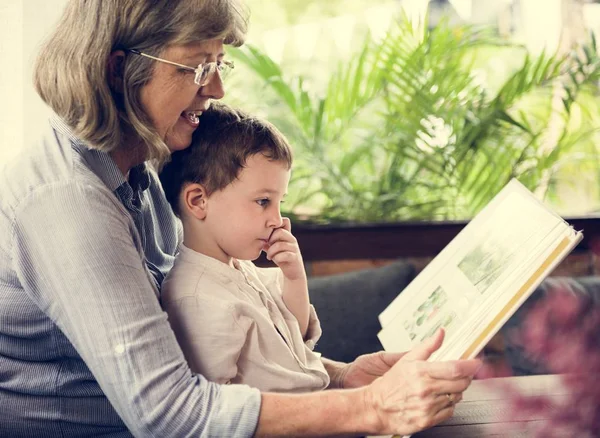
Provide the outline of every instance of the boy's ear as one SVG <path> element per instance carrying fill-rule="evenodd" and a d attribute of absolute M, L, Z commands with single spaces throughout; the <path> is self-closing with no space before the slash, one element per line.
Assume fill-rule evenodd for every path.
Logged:
<path fill-rule="evenodd" d="M 206 190 L 201 184 L 195 183 L 190 183 L 183 190 L 181 200 L 182 204 L 181 209 L 201 220 L 205 219 L 207 214 L 208 200 L 208 196 Z"/>
<path fill-rule="evenodd" d="M 125 60 L 125 52 L 122 50 L 116 50 L 110 54 L 107 67 L 108 81 L 110 88 L 115 92 L 121 94 L 123 93 L 123 79 Z"/>

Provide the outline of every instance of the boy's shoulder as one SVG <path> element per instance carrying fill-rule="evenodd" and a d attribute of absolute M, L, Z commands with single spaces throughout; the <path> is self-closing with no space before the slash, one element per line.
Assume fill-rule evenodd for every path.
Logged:
<path fill-rule="evenodd" d="M 188 297 L 211 296 L 222 298 L 233 293 L 237 287 L 236 273 L 234 269 L 212 258 L 189 249 L 181 245 L 173 266 L 163 282 L 161 297 L 163 301 L 175 300 Z"/>

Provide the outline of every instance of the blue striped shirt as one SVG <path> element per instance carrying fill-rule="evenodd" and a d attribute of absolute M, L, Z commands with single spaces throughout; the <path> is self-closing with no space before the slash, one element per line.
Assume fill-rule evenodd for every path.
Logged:
<path fill-rule="evenodd" d="M 252 436 L 256 427 L 261 402 L 258 390 L 241 385 L 217 385 L 190 371 L 158 300 L 159 286 L 172 264 L 180 235 L 180 229 L 166 201 L 155 174 L 144 165 L 132 168 L 127 181 L 108 154 L 86 148 L 59 119 L 54 118 L 41 141 L 0 172 L 0 436 L 21 437 L 68 437 L 98 435 L 117 437 Z"/>

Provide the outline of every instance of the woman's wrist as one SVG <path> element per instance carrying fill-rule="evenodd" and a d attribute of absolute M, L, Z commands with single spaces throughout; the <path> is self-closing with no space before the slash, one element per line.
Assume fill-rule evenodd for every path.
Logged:
<path fill-rule="evenodd" d="M 362 399 L 360 404 L 362 407 L 361 413 L 363 417 L 362 423 L 367 426 L 369 434 L 375 434 L 379 435 L 389 433 L 383 429 L 381 418 L 378 414 L 379 410 L 379 403 L 377 403 L 376 395 L 373 391 L 371 385 L 368 385 L 357 389 L 361 391 Z"/>
<path fill-rule="evenodd" d="M 337 390 L 300 394 L 283 394 L 263 393 L 259 420 L 255 437 L 292 436 L 302 437 L 315 436 L 380 435 L 382 431 L 382 424 L 375 409 L 374 398 L 368 386 L 349 390 Z"/>
<path fill-rule="evenodd" d="M 359 388 L 346 390 L 341 391 L 347 396 L 345 399 L 348 413 L 349 425 L 349 430 L 355 433 L 359 433 L 363 435 L 380 435 L 385 433 L 381 419 L 377 413 L 375 395 L 369 386 Z"/>
<path fill-rule="evenodd" d="M 370 387 L 366 386 L 360 388 L 344 390 L 339 390 L 331 391 L 332 394 L 338 394 L 338 419 L 343 418 L 346 425 L 338 432 L 344 434 L 349 433 L 363 435 L 380 435 L 385 432 L 382 427 L 382 423 L 376 409 L 375 397 Z"/>
<path fill-rule="evenodd" d="M 376 395 L 373 391 L 372 385 L 368 385 L 357 389 L 345 390 L 342 392 L 348 396 L 350 404 L 350 408 L 353 412 L 351 417 L 357 420 L 352 430 L 357 426 L 364 434 L 381 434 L 382 426 L 381 419 L 377 413 L 379 404 Z M 352 364 L 335 361 L 325 358 L 321 359 L 330 377 L 330 382 L 329 389 L 344 389 L 346 376 Z"/>

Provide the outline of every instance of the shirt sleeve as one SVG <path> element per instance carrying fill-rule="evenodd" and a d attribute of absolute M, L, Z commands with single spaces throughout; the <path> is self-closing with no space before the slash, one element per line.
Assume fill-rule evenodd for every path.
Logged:
<path fill-rule="evenodd" d="M 290 313 L 282 298 L 283 282 L 284 281 L 283 274 L 280 268 L 273 267 L 269 268 L 254 267 L 253 270 L 257 276 L 273 297 L 279 306 L 285 309 L 285 311 Z M 322 335 L 322 328 L 314 306 L 311 303 L 309 310 L 309 320 L 306 335 L 304 339 L 304 342 L 309 349 L 313 350 L 316 344 Z"/>
<path fill-rule="evenodd" d="M 164 302 L 163 305 L 169 316 L 169 320 L 186 358 L 192 370 L 201 374 L 211 381 L 222 383 L 230 383 L 238 374 L 238 359 L 246 341 L 248 331 L 252 323 L 250 319 L 238 315 L 233 304 L 224 302 L 211 296 L 195 295 Z M 205 287 L 218 288 L 218 285 L 198 283 L 199 288 Z"/>
<path fill-rule="evenodd" d="M 314 350 L 316 344 L 322 335 L 322 330 L 320 322 L 315 309 L 313 305 L 310 305 L 309 314 L 309 321 L 306 335 L 304 340 L 305 344 L 309 349 Z"/>
<path fill-rule="evenodd" d="M 15 212 L 16 221 L 13 233 L 13 261 L 18 277 L 26 292 L 61 330 L 77 350 L 109 400 L 134 436 L 150 437 L 155 436 L 230 436 L 251 437 L 256 427 L 260 408 L 260 392 L 242 385 L 220 386 L 192 373 L 188 366 L 159 303 L 136 241 L 137 230 L 112 193 L 70 181 L 41 187 L 21 202 Z"/>

